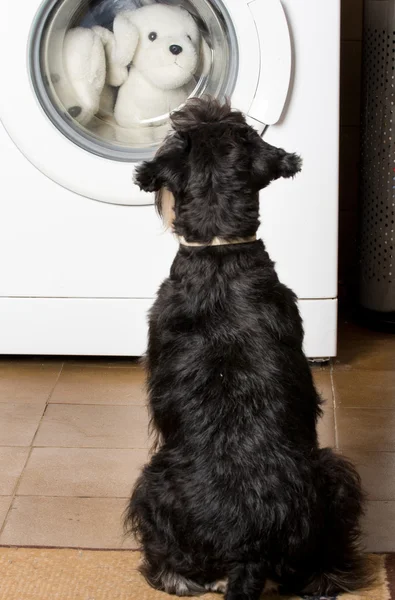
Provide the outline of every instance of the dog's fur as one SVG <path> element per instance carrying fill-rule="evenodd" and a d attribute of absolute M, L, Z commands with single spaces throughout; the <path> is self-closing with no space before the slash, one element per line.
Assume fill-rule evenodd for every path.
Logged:
<path fill-rule="evenodd" d="M 195 595 L 209 590 L 225 592 L 227 600 L 257 600 L 270 579 L 291 592 L 326 594 L 363 587 L 369 579 L 358 545 L 362 497 L 359 478 L 351 464 L 328 449 L 318 449 L 316 423 L 322 409 L 302 347 L 303 329 L 294 294 L 279 281 L 263 242 L 209 246 L 214 237 L 229 239 L 254 236 L 259 226 L 258 192 L 276 178 L 294 176 L 302 167 L 299 157 L 266 144 L 239 113 L 212 100 L 192 100 L 172 118 L 174 132 L 161 147 L 155 159 L 138 167 L 136 181 L 145 191 L 155 191 L 160 212 L 163 187 L 174 196 L 174 232 L 189 242 L 201 242 L 201 247 L 180 246 L 168 279 L 162 284 L 150 316 L 149 344 L 147 357 L 149 400 L 153 426 L 159 437 L 158 449 L 138 480 L 132 496 L 126 520 L 128 528 L 140 538 L 144 555 L 143 573 L 153 587 L 180 595 Z"/>

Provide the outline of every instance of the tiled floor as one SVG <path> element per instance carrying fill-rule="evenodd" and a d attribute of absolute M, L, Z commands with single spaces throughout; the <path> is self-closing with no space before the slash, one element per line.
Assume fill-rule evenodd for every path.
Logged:
<path fill-rule="evenodd" d="M 147 456 L 148 441 L 143 372 L 135 361 L 108 359 L 0 359 L 0 545 L 70 546 L 88 548 L 134 548 L 134 541 L 122 538 L 121 518 L 132 484 Z M 368 548 L 374 551 L 395 551 L 395 336 L 367 332 L 349 323 L 342 323 L 338 358 L 331 365 L 314 368 L 314 378 L 326 402 L 324 416 L 319 426 L 320 444 L 335 447 L 357 463 L 369 496 L 367 515 L 364 523 Z"/>

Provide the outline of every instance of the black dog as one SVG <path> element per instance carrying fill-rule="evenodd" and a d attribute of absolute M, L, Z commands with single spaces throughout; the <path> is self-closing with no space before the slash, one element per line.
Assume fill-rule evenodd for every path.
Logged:
<path fill-rule="evenodd" d="M 280 282 L 262 241 L 253 241 L 259 224 L 259 191 L 278 177 L 292 177 L 302 168 L 299 157 L 266 144 L 240 114 L 212 100 L 191 100 L 172 117 L 173 131 L 154 158 L 138 168 L 136 181 L 144 190 L 157 193 L 158 210 L 164 213 L 163 199 L 174 198 L 173 230 L 182 240 L 169 277 L 162 285 L 151 313 L 147 365 L 152 424 L 159 437 L 157 450 L 136 484 L 127 515 L 127 525 L 140 539 L 144 555 L 143 574 L 153 587 L 180 595 L 201 594 L 208 590 L 225 592 L 227 600 L 257 600 L 270 579 L 283 589 L 306 594 L 330 594 L 366 585 L 368 577 L 358 545 L 362 497 L 358 475 L 348 463 L 329 449 L 318 449 L 316 426 L 321 406 L 302 347 L 303 329 L 294 294 Z"/>

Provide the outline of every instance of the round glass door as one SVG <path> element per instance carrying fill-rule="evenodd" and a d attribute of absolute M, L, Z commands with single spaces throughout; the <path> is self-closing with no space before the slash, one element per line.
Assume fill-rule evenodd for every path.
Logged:
<path fill-rule="evenodd" d="M 138 0 L 46 0 L 37 14 L 31 31 L 29 54 L 30 77 L 37 97 L 46 115 L 63 135 L 78 146 L 91 154 L 115 161 L 137 161 L 150 157 L 169 130 L 168 118 L 170 113 L 184 103 L 189 96 L 209 94 L 220 98 L 231 97 L 237 79 L 239 56 L 237 38 L 232 20 L 222 0 L 187 0 L 158 2 Z"/>

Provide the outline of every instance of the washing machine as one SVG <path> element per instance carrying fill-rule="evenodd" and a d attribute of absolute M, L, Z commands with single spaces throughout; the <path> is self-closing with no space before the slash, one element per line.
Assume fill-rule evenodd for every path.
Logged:
<path fill-rule="evenodd" d="M 0 98 L 0 229 L 0 354 L 140 356 L 146 349 L 147 313 L 177 251 L 177 242 L 164 230 L 155 212 L 152 195 L 140 192 L 132 182 L 136 163 L 153 155 L 161 140 L 120 141 L 100 130 L 100 117 L 95 117 L 92 125 L 81 124 L 56 95 L 56 73 L 50 72 L 63 38 L 70 28 L 100 26 L 110 29 L 109 11 L 124 10 L 128 0 L 113 0 L 105 7 L 97 0 L 9 0 L 3 3 L 0 24 L 0 71 L 2 79 Z M 233 106 L 245 112 L 249 120 L 269 143 L 300 154 L 303 158 L 303 172 L 293 180 L 276 181 L 261 194 L 261 235 L 276 265 L 280 279 L 296 292 L 305 328 L 305 351 L 310 358 L 326 358 L 336 354 L 337 306 L 337 252 L 340 0 L 177 0 L 194 18 L 209 50 L 210 66 L 195 75 L 192 95 L 210 93 L 222 98 L 229 97 Z M 167 122 L 167 115 L 163 113 L 146 126 L 152 129 Z M 136 2 L 129 10 L 142 8 Z"/>

